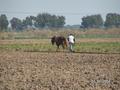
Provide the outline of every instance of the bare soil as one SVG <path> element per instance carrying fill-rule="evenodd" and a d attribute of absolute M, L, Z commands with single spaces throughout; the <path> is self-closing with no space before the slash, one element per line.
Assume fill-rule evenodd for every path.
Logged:
<path fill-rule="evenodd" d="M 50 53 L 44 52 L 10 52 L 2 51 L 4 52 L 0 52 L 0 90 L 119 90 L 120 88 L 120 55 L 118 54 L 88 54 L 82 53 L 84 54 L 79 53 L 75 53 L 55 52 Z"/>

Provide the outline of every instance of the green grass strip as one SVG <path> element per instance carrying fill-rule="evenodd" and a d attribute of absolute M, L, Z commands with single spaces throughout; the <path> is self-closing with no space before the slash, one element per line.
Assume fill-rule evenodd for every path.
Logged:
<path fill-rule="evenodd" d="M 101 43 L 95 42 L 82 42 L 74 45 L 74 50 L 77 52 L 89 52 L 104 53 L 120 53 L 120 42 L 101 42 L 103 43 L 99 42 Z M 1 43 L 0 48 L 0 50 L 7 50 L 22 51 L 28 51 L 35 52 L 39 51 L 37 52 L 42 51 L 50 51 L 48 52 L 52 51 L 56 51 L 57 46 L 56 48 L 55 44 L 53 47 L 51 44 L 8 44 L 2 45 Z"/>

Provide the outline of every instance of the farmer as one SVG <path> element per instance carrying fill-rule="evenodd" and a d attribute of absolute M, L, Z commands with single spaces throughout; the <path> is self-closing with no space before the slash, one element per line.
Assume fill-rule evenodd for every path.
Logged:
<path fill-rule="evenodd" d="M 73 46 L 75 42 L 75 36 L 74 38 L 73 34 L 69 34 L 68 39 L 69 50 L 72 52 L 74 52 L 73 47 Z"/>

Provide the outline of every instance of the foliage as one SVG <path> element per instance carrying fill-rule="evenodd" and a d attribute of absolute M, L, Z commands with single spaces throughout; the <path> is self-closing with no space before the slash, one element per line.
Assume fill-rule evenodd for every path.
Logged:
<path fill-rule="evenodd" d="M 82 23 L 81 23 L 84 28 L 99 28 L 103 26 L 103 20 L 101 16 L 102 15 L 90 15 L 92 16 L 87 16 L 82 18 Z"/>
<path fill-rule="evenodd" d="M 65 22 L 65 18 L 66 17 L 62 16 L 51 15 L 47 13 L 41 13 L 43 14 L 39 14 L 35 17 L 36 16 L 27 16 L 25 19 L 21 20 L 15 17 L 10 20 L 11 25 L 12 29 L 16 30 L 20 30 L 30 28 L 28 27 L 35 28 L 33 27 L 38 28 L 60 28 L 64 26 Z"/>
<path fill-rule="evenodd" d="M 23 26 L 22 28 L 22 21 L 19 19 L 15 17 L 13 17 L 10 21 L 12 29 L 15 30 L 22 30 Z"/>
<path fill-rule="evenodd" d="M 7 18 L 5 14 L 2 14 L 0 17 L 0 30 L 7 29 L 8 27 L 8 23 L 9 25 Z"/>
<path fill-rule="evenodd" d="M 62 16 L 51 15 L 47 13 L 42 13 L 44 14 L 38 14 L 36 18 L 35 25 L 36 27 L 41 28 L 49 27 L 49 28 L 53 27 L 51 28 L 56 28 L 63 27 L 65 23 L 65 18 L 66 17 Z"/>
<path fill-rule="evenodd" d="M 39 29 L 43 28 L 41 29 L 51 28 L 49 29 L 54 28 L 58 28 L 56 29 L 64 27 L 65 23 L 65 18 L 64 16 L 60 16 L 52 15 L 48 13 L 41 13 L 36 16 L 28 16 L 24 19 L 22 20 L 16 17 L 13 17 L 10 21 L 11 27 L 13 30 L 20 31 L 18 30 L 33 29 L 31 30 L 35 29 Z M 104 23 L 103 20 L 100 14 L 88 16 L 84 16 L 82 19 L 81 26 L 80 25 L 76 27 L 87 28 L 100 28 L 107 27 L 105 28 L 114 27 L 118 27 L 116 28 L 120 27 L 120 14 L 113 13 L 109 13 L 106 15 L 106 19 Z M 0 30 L 8 29 L 8 27 L 9 21 L 8 21 L 6 16 L 5 14 L 1 14 L 0 19 Z M 70 29 L 73 27 L 69 27 Z"/>
<path fill-rule="evenodd" d="M 106 17 L 105 26 L 106 27 L 120 27 L 120 14 L 112 13 L 108 13 Z"/>
<path fill-rule="evenodd" d="M 24 29 L 25 27 L 25 29 L 30 26 L 32 27 L 33 23 L 32 21 L 32 17 L 25 17 L 27 18 L 23 19 L 22 24 Z"/>

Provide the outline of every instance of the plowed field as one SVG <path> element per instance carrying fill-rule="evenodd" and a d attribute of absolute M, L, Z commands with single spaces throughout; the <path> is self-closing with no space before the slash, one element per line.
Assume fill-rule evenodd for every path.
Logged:
<path fill-rule="evenodd" d="M 12 51 L 2 51 L 4 52 L 0 52 L 0 90 L 119 90 L 120 88 L 120 55 L 118 54 L 94 54 L 78 53 L 54 52 L 50 53 L 44 52 L 32 52 Z"/>

